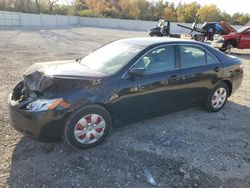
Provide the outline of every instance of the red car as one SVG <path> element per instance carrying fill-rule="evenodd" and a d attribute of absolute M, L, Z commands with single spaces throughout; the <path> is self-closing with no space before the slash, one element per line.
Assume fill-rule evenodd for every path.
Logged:
<path fill-rule="evenodd" d="M 214 47 L 218 48 L 222 51 L 226 51 L 228 49 L 232 47 L 240 49 L 250 49 L 250 26 L 246 26 L 242 28 L 226 35 L 215 35 L 212 43 Z"/>

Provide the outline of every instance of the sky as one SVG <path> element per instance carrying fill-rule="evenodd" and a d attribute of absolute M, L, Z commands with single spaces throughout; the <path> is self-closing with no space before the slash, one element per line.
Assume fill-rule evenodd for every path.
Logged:
<path fill-rule="evenodd" d="M 72 2 L 74 2 L 74 0 L 59 0 L 58 3 L 60 4 L 67 5 L 71 3 Z"/>
<path fill-rule="evenodd" d="M 238 12 L 242 13 L 246 13 L 250 14 L 250 0 L 165 0 L 169 2 L 173 2 L 176 4 L 180 3 L 178 2 L 186 3 L 190 3 L 195 1 L 202 5 L 215 4 L 221 11 L 225 11 L 230 14 L 232 14 Z M 152 1 L 158 1 L 156 0 L 149 0 Z"/>
<path fill-rule="evenodd" d="M 165 0 L 169 2 L 173 2 L 177 5 L 179 2 L 186 3 L 190 3 L 195 1 L 202 5 L 211 4 L 215 4 L 221 11 L 225 11 L 230 14 L 232 14 L 238 12 L 242 13 L 246 13 L 250 14 L 250 0 Z M 59 0 L 60 2 L 61 3 L 66 4 L 70 2 L 72 2 L 75 0 Z M 148 0 L 151 1 L 159 1 L 157 0 Z"/>

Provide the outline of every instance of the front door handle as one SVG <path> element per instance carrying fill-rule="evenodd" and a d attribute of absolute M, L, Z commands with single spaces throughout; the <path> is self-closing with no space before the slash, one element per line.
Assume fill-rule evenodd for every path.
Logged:
<path fill-rule="evenodd" d="M 219 67 L 215 67 L 213 70 L 216 72 L 219 72 L 220 70 L 220 68 Z"/>

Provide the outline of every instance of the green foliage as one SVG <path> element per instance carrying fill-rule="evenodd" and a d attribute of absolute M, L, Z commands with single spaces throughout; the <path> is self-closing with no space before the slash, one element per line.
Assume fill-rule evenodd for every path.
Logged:
<path fill-rule="evenodd" d="M 231 20 L 231 15 L 230 15 L 224 11 L 224 12 L 221 13 L 221 20 L 226 22 L 230 22 Z"/>
<path fill-rule="evenodd" d="M 191 23 L 195 20 L 197 13 L 201 16 L 199 20 L 201 23 L 213 21 L 216 22 L 223 20 L 232 24 L 243 25 L 247 23 L 250 19 L 250 14 L 234 13 L 236 14 L 231 15 L 225 12 L 221 12 L 216 5 L 209 5 L 201 6 L 198 2 L 186 3 L 177 3 L 179 4 L 170 3 L 165 0 L 156 0 L 152 1 L 144 0 L 74 0 L 73 4 L 69 5 L 63 5 L 58 3 L 59 0 L 0 0 L 0 10 L 15 11 L 27 13 L 40 13 L 53 14 L 72 15 L 96 17 L 105 17 L 127 19 L 153 20 L 155 21 L 163 18 L 172 21 Z"/>
<path fill-rule="evenodd" d="M 194 2 L 193 2 L 189 4 L 179 4 L 176 10 L 178 18 L 178 21 L 181 22 L 192 23 L 197 14 L 199 9 L 200 9 L 200 5 L 198 3 Z"/>
<path fill-rule="evenodd" d="M 230 22 L 235 25 L 243 25 L 241 24 L 245 25 L 250 19 L 250 15 L 238 13 L 236 13 L 232 15 Z"/>
<path fill-rule="evenodd" d="M 174 3 L 171 3 L 171 4 L 164 8 L 164 15 L 165 19 L 172 21 L 176 21 L 174 22 L 178 21 L 178 17 L 176 11 Z"/>
<path fill-rule="evenodd" d="M 77 12 L 80 11 L 87 9 L 87 4 L 86 6 L 85 0 L 75 0 L 74 7 L 75 5 L 75 9 Z"/>
<path fill-rule="evenodd" d="M 100 15 L 90 9 L 86 9 L 86 10 L 79 11 L 79 16 L 90 17 L 100 17 Z"/>
<path fill-rule="evenodd" d="M 201 22 L 208 22 L 219 21 L 221 18 L 221 12 L 217 7 L 217 6 L 213 4 L 211 5 L 206 5 L 200 8 L 198 12 L 199 13 Z"/>

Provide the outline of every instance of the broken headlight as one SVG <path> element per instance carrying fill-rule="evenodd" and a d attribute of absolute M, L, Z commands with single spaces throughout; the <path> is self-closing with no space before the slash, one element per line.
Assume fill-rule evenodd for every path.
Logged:
<path fill-rule="evenodd" d="M 26 106 L 26 110 L 38 111 L 42 111 L 49 110 L 53 109 L 60 104 L 63 100 L 62 98 L 59 98 L 55 99 L 39 99 L 35 101 L 33 101 L 27 104 Z"/>

